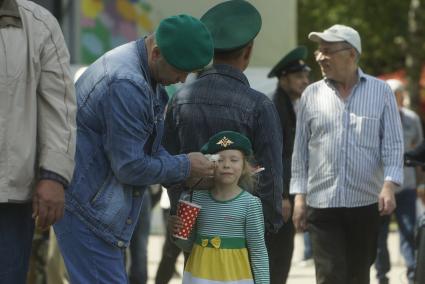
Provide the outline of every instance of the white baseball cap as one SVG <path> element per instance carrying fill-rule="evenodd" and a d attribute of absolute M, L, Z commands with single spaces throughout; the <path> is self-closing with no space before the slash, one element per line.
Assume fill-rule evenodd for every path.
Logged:
<path fill-rule="evenodd" d="M 346 41 L 352 46 L 361 54 L 361 40 L 358 32 L 352 28 L 347 26 L 343 25 L 336 24 L 322 32 L 311 32 L 308 36 L 309 39 L 316 42 L 320 42 L 322 40 L 328 42 L 337 42 Z"/>

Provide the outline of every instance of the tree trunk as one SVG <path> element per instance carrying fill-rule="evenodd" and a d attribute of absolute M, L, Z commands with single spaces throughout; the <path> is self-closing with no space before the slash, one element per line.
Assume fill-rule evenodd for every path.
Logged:
<path fill-rule="evenodd" d="M 406 53 L 406 72 L 407 86 L 411 101 L 411 107 L 422 115 L 423 110 L 421 110 L 420 85 L 419 86 L 423 62 L 424 23 L 424 14 L 425 10 L 422 2 L 425 0 L 411 0 L 408 16 L 408 43 Z"/>

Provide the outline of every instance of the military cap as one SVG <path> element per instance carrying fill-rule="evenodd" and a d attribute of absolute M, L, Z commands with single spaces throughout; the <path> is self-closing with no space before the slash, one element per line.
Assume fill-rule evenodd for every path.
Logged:
<path fill-rule="evenodd" d="M 247 1 L 243 0 L 230 0 L 217 5 L 208 10 L 200 19 L 207 27 L 210 31 L 212 35 L 214 43 L 214 48 L 216 52 L 226 52 L 239 49 L 243 47 L 256 37 L 260 30 L 262 24 L 261 15 L 255 7 Z"/>
<path fill-rule="evenodd" d="M 167 62 L 178 70 L 189 72 L 201 69 L 207 65 L 211 61 L 213 54 L 213 43 L 211 35 L 209 31 L 204 24 L 192 16 L 182 14 L 175 16 L 169 17 L 161 21 L 155 33 L 156 41 L 161 53 Z"/>
<path fill-rule="evenodd" d="M 242 151 L 245 155 L 249 156 L 252 155 L 252 146 L 250 140 L 245 136 L 240 133 L 232 131 L 222 131 L 209 138 L 209 140 L 206 144 L 201 147 L 201 152 L 205 154 L 214 154 L 220 151 L 234 149 Z"/>
<path fill-rule="evenodd" d="M 307 48 L 303 46 L 299 46 L 291 51 L 280 60 L 271 70 L 268 75 L 269 78 L 274 77 L 279 77 L 285 74 L 292 73 L 304 70 L 307 71 L 311 71 L 310 67 L 303 61 L 307 58 Z"/>

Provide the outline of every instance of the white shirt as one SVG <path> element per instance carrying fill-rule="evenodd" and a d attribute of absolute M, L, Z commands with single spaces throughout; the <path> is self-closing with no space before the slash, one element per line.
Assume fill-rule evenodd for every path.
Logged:
<path fill-rule="evenodd" d="M 325 79 L 315 83 L 306 88 L 300 100 L 297 118 L 296 136 L 292 161 L 292 175 L 290 189 L 290 194 L 307 194 L 306 201 L 309 206 L 317 208 L 366 206 L 377 202 L 379 193 L 385 180 L 401 184 L 403 180 L 403 139 L 399 113 L 396 104 L 395 98 L 389 86 L 383 81 L 365 74 L 358 68 L 359 80 L 346 100 L 342 99 L 330 80 Z"/>

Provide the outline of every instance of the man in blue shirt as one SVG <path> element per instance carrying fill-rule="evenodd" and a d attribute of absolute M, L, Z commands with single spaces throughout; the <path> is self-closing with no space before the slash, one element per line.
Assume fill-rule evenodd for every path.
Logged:
<path fill-rule="evenodd" d="M 362 52 L 360 36 L 353 28 L 342 25 L 335 25 L 322 32 L 311 32 L 308 38 L 318 43 L 318 49 L 315 53 L 316 59 L 325 78 L 308 86 L 301 96 L 297 116 L 296 133 L 292 163 L 290 191 L 295 197 L 293 219 L 295 227 L 300 230 L 308 229 L 311 237 L 318 284 L 330 283 L 365 284 L 370 282 L 370 267 L 375 259 L 379 222 L 379 215 L 388 215 L 395 209 L 394 190 L 403 182 L 403 140 L 400 119 L 394 96 L 386 83 L 362 72 L 357 63 Z"/>
<path fill-rule="evenodd" d="M 201 69 L 210 62 L 213 52 L 212 40 L 209 30 L 198 20 L 186 14 L 163 19 L 155 33 L 133 42 L 118 47 L 107 53 L 92 64 L 76 83 L 78 108 L 77 117 L 77 142 L 76 165 L 73 178 L 66 193 L 66 211 L 63 219 L 54 226 L 60 248 L 72 283 L 127 283 L 124 259 L 124 250 L 128 245 L 137 220 L 146 186 L 158 183 L 171 183 L 180 182 L 189 177 L 212 176 L 214 165 L 200 153 L 193 153 L 171 156 L 161 145 L 165 108 L 168 98 L 162 86 L 184 81 L 189 72 Z"/>

